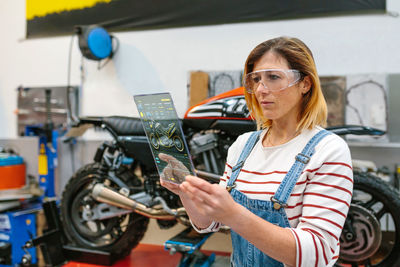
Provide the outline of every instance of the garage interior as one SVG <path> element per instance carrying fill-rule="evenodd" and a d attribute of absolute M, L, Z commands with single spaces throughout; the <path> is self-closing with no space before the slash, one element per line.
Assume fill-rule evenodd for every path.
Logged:
<path fill-rule="evenodd" d="M 0 28 L 3 38 L 0 48 L 0 193 L 0 266 L 63 266 L 67 267 L 122 266 L 230 266 L 232 243 L 229 226 L 210 234 L 199 234 L 193 228 L 179 198 L 160 185 L 159 163 L 154 151 L 155 145 L 181 152 L 188 158 L 189 172 L 216 184 L 224 174 L 226 155 L 229 147 L 242 133 L 257 130 L 245 102 L 243 82 L 244 64 L 249 52 L 260 42 L 280 36 L 296 37 L 304 41 L 313 52 L 323 93 L 328 107 L 328 128 L 345 140 L 351 152 L 354 175 L 358 178 L 345 227 L 339 241 L 341 249 L 334 266 L 400 266 L 400 99 L 400 34 L 400 3 L 395 0 L 342 0 L 328 3 L 312 0 L 306 2 L 286 1 L 183 1 L 92 0 L 78 1 L 17 0 L 0 2 Z M 166 124 L 160 130 L 171 139 L 164 142 L 155 129 L 152 136 L 147 132 L 144 119 L 148 111 L 141 109 L 137 96 L 167 93 L 157 104 L 170 101 L 176 110 L 171 113 L 173 124 Z M 151 130 L 158 126 L 152 121 Z"/>

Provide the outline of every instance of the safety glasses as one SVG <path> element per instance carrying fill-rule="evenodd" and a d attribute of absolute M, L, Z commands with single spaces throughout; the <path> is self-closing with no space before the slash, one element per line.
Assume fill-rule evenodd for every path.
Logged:
<path fill-rule="evenodd" d="M 264 69 L 248 73 L 245 77 L 244 81 L 244 85 L 248 93 L 252 94 L 256 91 L 260 84 L 266 89 L 274 92 L 283 90 L 295 84 L 300 80 L 301 76 L 300 72 L 298 70 L 288 69 L 290 70 L 276 69 Z"/>

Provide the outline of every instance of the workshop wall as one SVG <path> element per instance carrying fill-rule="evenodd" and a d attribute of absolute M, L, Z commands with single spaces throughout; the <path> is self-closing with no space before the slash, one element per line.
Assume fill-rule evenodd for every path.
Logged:
<path fill-rule="evenodd" d="M 97 69 L 97 63 L 81 59 L 76 37 L 72 46 L 71 85 L 82 85 L 81 96 L 81 114 L 86 115 L 137 115 L 131 94 L 164 91 L 171 92 L 178 109 L 178 114 L 182 117 L 187 107 L 187 82 L 190 70 L 233 70 L 242 69 L 246 56 L 255 45 L 267 39 L 282 35 L 295 36 L 305 41 L 313 51 L 320 75 L 341 75 L 371 73 L 400 73 L 400 56 L 398 49 L 400 42 L 398 31 L 400 27 L 400 17 L 387 14 L 380 15 L 336 16 L 330 17 L 210 26 L 193 27 L 147 31 L 114 33 L 120 42 L 120 48 L 112 62 L 100 70 Z M 0 1 L 0 31 L 3 35 L 0 47 L 0 118 L 2 125 L 0 129 L 0 137 L 15 137 L 17 133 L 17 125 L 15 112 L 17 97 L 16 89 L 19 85 L 28 86 L 65 86 L 67 82 L 68 55 L 71 36 L 25 40 L 25 0 Z M 400 12 L 400 3 L 395 0 L 387 0 L 387 11 L 397 14 Z"/>

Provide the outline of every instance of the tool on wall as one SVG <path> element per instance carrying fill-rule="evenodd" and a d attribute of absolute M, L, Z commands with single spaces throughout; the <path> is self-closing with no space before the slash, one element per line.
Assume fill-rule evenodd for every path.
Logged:
<path fill-rule="evenodd" d="M 81 52 L 84 57 L 89 59 L 98 61 L 103 59 L 110 58 L 114 55 L 115 51 L 112 46 L 112 42 L 115 37 L 111 35 L 103 28 L 96 25 L 91 25 L 87 26 L 78 26 L 75 28 L 78 35 L 78 39 L 79 47 Z"/>
<path fill-rule="evenodd" d="M 97 25 L 81 25 L 75 27 L 75 31 L 78 36 L 78 42 L 80 50 L 83 56 L 88 59 L 92 60 L 99 61 L 98 69 L 100 69 L 108 63 L 119 48 L 119 43 L 117 38 L 109 34 L 106 29 Z M 106 60 L 101 66 L 99 62 L 104 59 Z"/>

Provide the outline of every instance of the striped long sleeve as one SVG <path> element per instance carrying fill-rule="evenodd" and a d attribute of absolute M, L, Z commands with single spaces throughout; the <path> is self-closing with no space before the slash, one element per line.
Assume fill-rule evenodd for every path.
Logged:
<path fill-rule="evenodd" d="M 352 169 L 350 157 L 346 144 L 338 142 L 334 144 L 335 140 L 331 140 L 322 147 L 315 156 L 320 163 L 320 167 L 307 171 L 306 185 L 303 194 L 302 205 L 302 209 L 297 226 L 291 229 L 295 237 L 297 249 L 297 266 L 333 266 L 339 256 L 340 245 L 339 242 L 340 235 L 348 212 L 352 195 L 353 182 Z"/>
<path fill-rule="evenodd" d="M 339 239 L 350 204 L 352 194 L 353 182 L 350 152 L 346 143 L 339 137 L 333 134 L 324 138 L 315 148 L 315 153 L 298 179 L 294 188 L 289 198 L 285 209 L 289 222 L 291 231 L 296 241 L 297 253 L 297 266 L 332 266 L 337 259 L 340 250 Z M 300 153 L 310 138 L 322 128 L 316 127 L 315 129 L 303 131 L 300 135 L 285 144 L 273 147 L 263 147 L 260 141 L 256 144 L 244 165 L 236 181 L 236 189 L 247 195 L 249 198 L 269 201 L 276 191 L 295 160 L 295 156 Z M 224 174 L 221 180 L 220 185 L 225 187 L 227 182 L 230 178 L 232 170 L 249 136 L 249 132 L 238 138 L 229 150 Z M 218 230 L 214 223 L 213 231 Z M 261 141 L 265 131 L 261 135 Z"/>

